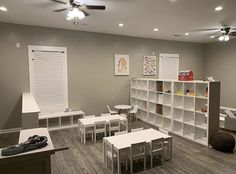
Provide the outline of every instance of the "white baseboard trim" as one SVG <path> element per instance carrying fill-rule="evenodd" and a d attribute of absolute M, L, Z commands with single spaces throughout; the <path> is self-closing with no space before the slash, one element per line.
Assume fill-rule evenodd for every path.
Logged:
<path fill-rule="evenodd" d="M 15 132 L 22 130 L 22 127 L 20 127 L 16 128 L 6 129 L 0 130 L 0 134 L 10 133 Z"/>

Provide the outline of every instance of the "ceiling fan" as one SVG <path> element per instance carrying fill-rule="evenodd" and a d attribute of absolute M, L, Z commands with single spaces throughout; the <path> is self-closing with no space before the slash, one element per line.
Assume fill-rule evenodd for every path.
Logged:
<path fill-rule="evenodd" d="M 228 41 L 230 38 L 230 36 L 234 36 L 232 37 L 236 36 L 236 31 L 233 30 L 236 30 L 236 28 L 230 27 L 224 27 L 220 29 L 220 34 L 217 36 L 215 37 L 217 38 L 221 41 Z"/>
<path fill-rule="evenodd" d="M 225 27 L 217 28 L 204 29 L 200 30 L 193 30 L 196 31 L 215 31 L 213 35 L 211 35 L 211 38 L 218 38 L 219 41 L 229 41 L 230 37 L 236 37 L 236 27 L 226 26 Z"/>
<path fill-rule="evenodd" d="M 50 1 L 66 5 L 67 7 L 60 9 L 54 10 L 54 12 L 60 12 L 65 11 L 69 9 L 70 10 L 67 15 L 67 20 L 78 19 L 82 19 L 86 16 L 90 16 L 88 15 L 90 14 L 85 11 L 86 9 L 91 10 L 104 10 L 107 8 L 103 5 L 89 5 L 82 3 L 81 3 L 77 0 L 69 0 L 69 3 L 64 2 L 60 0 L 52 0 Z"/>

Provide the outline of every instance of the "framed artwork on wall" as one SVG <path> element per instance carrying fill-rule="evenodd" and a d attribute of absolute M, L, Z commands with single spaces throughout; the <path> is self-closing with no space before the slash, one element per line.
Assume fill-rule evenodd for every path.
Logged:
<path fill-rule="evenodd" d="M 129 55 L 115 54 L 115 75 L 129 75 Z"/>
<path fill-rule="evenodd" d="M 144 56 L 143 59 L 143 75 L 148 76 L 154 76 L 156 75 L 157 63 L 156 56 Z"/>

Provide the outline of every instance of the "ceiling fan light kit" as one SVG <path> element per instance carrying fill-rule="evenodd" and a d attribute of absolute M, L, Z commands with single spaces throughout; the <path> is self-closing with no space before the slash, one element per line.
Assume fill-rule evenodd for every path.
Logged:
<path fill-rule="evenodd" d="M 229 41 L 230 37 L 227 35 L 222 35 L 219 37 L 219 41 Z"/>
<path fill-rule="evenodd" d="M 82 11 L 77 8 L 73 8 L 68 12 L 67 16 L 68 17 L 66 18 L 71 20 L 76 18 L 81 19 L 82 19 L 86 16 L 85 15 Z"/>
<path fill-rule="evenodd" d="M 220 41 L 229 41 L 230 40 L 230 36 L 235 36 L 235 32 L 231 31 L 231 30 L 235 28 L 228 27 L 224 27 L 226 28 L 222 28 L 220 31 L 221 34 L 218 39 Z"/>

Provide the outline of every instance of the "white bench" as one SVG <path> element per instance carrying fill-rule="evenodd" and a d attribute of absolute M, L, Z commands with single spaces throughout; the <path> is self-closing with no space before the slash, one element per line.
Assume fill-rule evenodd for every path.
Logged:
<path fill-rule="evenodd" d="M 84 117 L 84 112 L 82 111 L 72 111 L 68 112 L 62 112 L 46 114 L 39 114 L 39 127 L 45 127 L 49 129 L 47 130 L 54 130 L 70 128 L 77 127 L 78 125 L 78 119 Z"/>

